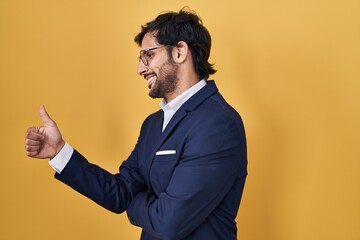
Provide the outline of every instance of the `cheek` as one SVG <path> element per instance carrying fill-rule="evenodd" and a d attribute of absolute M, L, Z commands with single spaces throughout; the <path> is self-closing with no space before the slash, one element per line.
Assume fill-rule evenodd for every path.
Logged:
<path fill-rule="evenodd" d="M 153 73 L 157 73 L 159 69 L 159 63 L 156 61 L 152 61 L 149 65 L 148 67 L 149 71 Z"/>
<path fill-rule="evenodd" d="M 161 75 L 162 69 L 164 65 L 164 64 L 159 62 L 158 60 L 157 62 L 153 62 L 153 63 L 149 65 L 149 68 L 150 72 L 151 72 L 157 75 Z"/>
<path fill-rule="evenodd" d="M 149 69 L 155 73 L 159 73 L 163 67 L 164 66 L 169 63 L 169 57 L 166 52 L 163 54 L 157 56 L 157 54 L 151 61 L 149 65 Z"/>

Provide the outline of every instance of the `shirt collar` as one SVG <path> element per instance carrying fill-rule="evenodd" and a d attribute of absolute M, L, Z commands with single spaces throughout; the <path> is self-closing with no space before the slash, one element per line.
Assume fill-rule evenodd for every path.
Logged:
<path fill-rule="evenodd" d="M 191 97 L 195 94 L 202 88 L 206 85 L 206 81 L 203 79 L 182 93 L 171 101 L 167 103 L 164 99 L 160 102 L 160 107 L 165 111 L 171 110 L 176 111 Z"/>

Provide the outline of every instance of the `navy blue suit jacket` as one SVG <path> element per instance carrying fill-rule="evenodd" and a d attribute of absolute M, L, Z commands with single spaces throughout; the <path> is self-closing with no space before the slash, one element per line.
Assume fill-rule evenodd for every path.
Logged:
<path fill-rule="evenodd" d="M 145 240 L 162 239 L 170 240 L 183 239 L 209 240 L 214 239 L 236 239 L 237 229 L 235 220 L 238 210 L 247 174 L 246 142 L 243 124 L 239 115 L 222 97 L 213 81 L 208 81 L 206 86 L 185 102 L 175 114 L 162 133 L 163 113 L 162 109 L 149 116 L 143 123 L 137 144 L 128 159 L 121 164 L 119 173 L 112 174 L 89 162 L 75 150 L 68 164 L 60 174 L 55 174 L 55 177 L 109 210 L 118 213 L 126 211 L 131 223 L 143 229 L 141 239 Z"/>

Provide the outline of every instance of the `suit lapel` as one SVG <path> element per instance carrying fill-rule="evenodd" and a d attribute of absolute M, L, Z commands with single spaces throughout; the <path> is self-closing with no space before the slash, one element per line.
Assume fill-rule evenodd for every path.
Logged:
<path fill-rule="evenodd" d="M 151 153 L 152 159 L 153 162 L 154 158 L 154 157 L 156 153 L 160 148 L 165 140 L 166 140 L 183 118 L 185 118 L 188 113 L 192 111 L 197 107 L 204 101 L 212 95 L 218 92 L 218 90 L 214 82 L 215 81 L 208 81 L 206 86 L 201 89 L 181 106 L 174 115 L 164 130 L 164 131 L 160 136 L 153 146 Z M 151 167 L 152 162 L 149 166 Z M 161 123 L 162 125 L 162 120 Z"/>
<path fill-rule="evenodd" d="M 157 112 L 150 118 L 152 118 L 149 122 L 147 127 L 144 129 L 142 134 L 143 138 L 143 140 L 142 138 L 143 144 L 141 144 L 141 152 L 139 153 L 142 157 L 143 160 L 141 162 L 142 167 L 140 168 L 143 168 L 144 172 L 145 181 L 147 182 L 148 186 L 152 186 L 150 184 L 150 177 L 149 179 L 150 170 L 155 154 L 154 150 L 155 151 L 156 151 L 154 147 L 158 145 L 157 144 L 153 144 L 158 142 L 161 137 L 162 133 L 162 127 L 164 116 L 163 111 L 161 110 Z"/>

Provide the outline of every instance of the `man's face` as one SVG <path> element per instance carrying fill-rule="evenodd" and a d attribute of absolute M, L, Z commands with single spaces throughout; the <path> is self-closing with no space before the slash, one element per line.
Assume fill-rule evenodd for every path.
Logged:
<path fill-rule="evenodd" d="M 144 77 L 148 82 L 149 92 L 149 96 L 153 98 L 163 98 L 167 101 L 169 100 L 176 89 L 178 81 L 178 67 L 171 57 L 169 55 L 167 51 L 167 47 L 157 43 L 155 34 L 151 32 L 145 35 L 142 42 L 141 47 L 142 54 L 145 61 L 140 60 L 138 67 L 138 74 Z"/>

